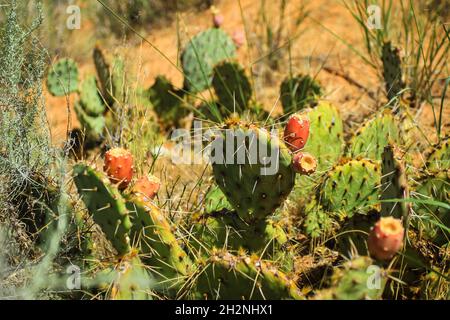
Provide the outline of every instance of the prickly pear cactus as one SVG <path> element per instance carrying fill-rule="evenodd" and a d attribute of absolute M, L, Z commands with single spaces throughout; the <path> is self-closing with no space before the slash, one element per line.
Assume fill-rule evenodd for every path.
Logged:
<path fill-rule="evenodd" d="M 223 61 L 229 59 L 234 58 L 236 54 L 236 48 L 231 38 L 220 28 L 211 28 L 194 36 L 183 51 L 181 59 L 185 81 L 184 87 L 194 93 L 202 91 L 208 88 L 211 84 L 214 66 Z"/>
<path fill-rule="evenodd" d="M 77 91 L 78 89 L 79 73 L 78 68 L 74 60 L 70 59 L 60 59 L 51 67 L 49 72 L 47 76 L 47 87 L 50 93 L 54 96 L 64 96 Z"/>
<path fill-rule="evenodd" d="M 321 300 L 368 300 L 381 299 L 386 282 L 385 272 L 378 267 L 374 266 L 374 262 L 368 257 L 357 257 L 352 260 L 345 262 L 342 267 L 335 270 L 331 278 L 330 288 L 321 290 L 315 295 L 314 299 Z"/>
<path fill-rule="evenodd" d="M 80 103 L 83 109 L 88 115 L 93 117 L 101 115 L 105 112 L 106 107 L 101 96 L 98 91 L 97 82 L 95 75 L 91 75 L 84 79 L 80 87 Z"/>
<path fill-rule="evenodd" d="M 153 283 L 152 279 L 144 264 L 141 261 L 136 253 L 131 253 L 130 257 L 126 257 L 120 261 L 115 267 L 115 279 L 113 280 L 109 296 L 110 300 L 152 300 L 152 293 L 150 289 Z"/>
<path fill-rule="evenodd" d="M 316 107 L 307 111 L 306 113 L 310 121 L 310 133 L 308 141 L 305 147 L 302 151 L 307 152 L 315 156 L 318 161 L 318 171 L 323 171 L 328 169 L 334 165 L 341 156 L 344 145 L 343 123 L 337 108 L 330 103 L 325 101 L 320 101 Z"/>
<path fill-rule="evenodd" d="M 193 265 L 186 253 L 181 247 L 174 233 L 174 229 L 157 207 L 148 202 L 144 202 L 136 197 L 134 197 L 127 202 L 127 207 L 129 211 L 133 224 L 130 231 L 131 242 L 139 247 L 142 254 L 142 258 L 146 265 L 151 266 L 154 273 L 158 278 L 160 289 L 166 293 L 170 290 L 178 287 L 182 285 L 184 280 L 182 278 L 190 274 Z"/>
<path fill-rule="evenodd" d="M 412 220 L 412 222 L 423 236 L 439 246 L 449 242 L 450 236 L 450 209 L 441 206 L 425 203 L 417 202 L 413 204 L 414 213 L 422 218 Z M 426 173 L 414 179 L 415 180 L 413 188 L 415 197 L 419 200 L 432 200 L 447 204 L 450 203 L 450 171 L 442 171 L 434 173 Z"/>
<path fill-rule="evenodd" d="M 233 212 L 217 213 L 213 215 L 204 215 L 198 218 L 191 233 L 192 238 L 191 242 L 193 247 L 200 252 L 204 249 L 211 250 L 214 248 L 226 248 L 229 250 L 238 250 L 243 249 L 260 254 L 263 252 L 270 258 L 274 258 L 274 253 L 287 243 L 287 236 L 283 229 L 275 222 L 268 220 L 259 221 L 256 225 L 247 225 Z"/>
<path fill-rule="evenodd" d="M 252 88 L 243 68 L 238 63 L 230 62 L 224 62 L 214 66 L 212 83 L 216 94 L 218 96 L 219 102 L 227 111 L 226 117 L 227 116 L 234 112 L 241 114 L 247 108 L 252 95 Z"/>
<path fill-rule="evenodd" d="M 106 121 L 104 115 L 93 116 L 89 115 L 84 109 L 83 104 L 79 101 L 74 104 L 74 109 L 81 126 L 85 131 L 86 135 L 88 139 L 97 140 L 101 136 L 106 125 Z"/>
<path fill-rule="evenodd" d="M 205 211 L 208 214 L 210 214 L 224 210 L 232 210 L 233 208 L 229 203 L 225 195 L 222 191 L 217 185 L 213 185 L 207 193 L 206 193 L 204 201 Z"/>
<path fill-rule="evenodd" d="M 409 198 L 409 191 L 408 182 L 404 166 L 400 159 L 397 158 L 394 153 L 394 146 L 389 145 L 384 148 L 382 156 L 382 167 L 381 190 L 381 200 L 404 199 Z M 410 210 L 410 205 L 405 202 L 385 202 L 381 201 L 381 216 L 385 217 L 392 216 L 398 219 L 403 219 L 405 226 L 407 225 L 408 218 Z"/>
<path fill-rule="evenodd" d="M 382 52 L 383 74 L 386 88 L 387 96 L 389 100 L 393 99 L 405 86 L 402 79 L 402 71 L 401 60 L 399 54 L 399 50 L 391 45 L 391 42 L 387 42 L 383 45 Z"/>
<path fill-rule="evenodd" d="M 132 225 L 129 213 L 125 202 L 117 188 L 110 183 L 108 178 L 103 174 L 84 164 L 81 163 L 74 166 L 73 172 L 75 184 L 79 194 L 89 212 L 92 216 L 95 222 L 99 225 L 109 241 L 113 244 L 119 255 L 123 255 L 131 251 L 129 233 Z"/>
<path fill-rule="evenodd" d="M 361 159 L 363 160 L 344 160 L 328 172 L 320 188 L 320 200 L 323 207 L 326 211 L 345 216 L 346 217 L 351 217 L 356 213 L 366 213 L 376 205 L 372 203 L 378 199 L 378 189 L 380 184 L 381 176 L 380 168 L 378 164 L 369 160 Z"/>
<path fill-rule="evenodd" d="M 427 160 L 425 164 L 425 169 L 429 171 L 450 170 L 450 150 L 449 146 L 450 142 L 450 136 L 446 136 L 446 137 L 442 139 L 440 143 L 436 144 L 431 150 L 428 155 Z"/>
<path fill-rule="evenodd" d="M 123 59 L 116 57 L 110 64 L 106 59 L 105 55 L 100 47 L 96 46 L 93 52 L 93 58 L 100 84 L 102 95 L 108 105 L 112 106 L 117 101 L 121 104 L 125 99 L 125 76 L 124 63 Z"/>
<path fill-rule="evenodd" d="M 234 255 L 224 250 L 214 250 L 209 258 L 204 261 L 193 295 L 195 299 L 276 299 L 302 299 L 303 297 L 294 280 L 267 262 L 259 259 L 257 256 L 249 256 L 242 254 Z"/>
<path fill-rule="evenodd" d="M 356 132 L 350 140 L 349 155 L 354 158 L 359 157 L 375 160 L 381 160 L 382 155 L 384 148 L 389 142 L 398 143 L 400 142 L 399 124 L 390 110 L 385 110 L 363 124 Z"/>
<path fill-rule="evenodd" d="M 294 185 L 295 179 L 295 173 L 291 164 L 291 156 L 286 146 L 278 137 L 254 125 L 231 119 L 220 129 L 220 135 L 212 143 L 213 171 L 216 183 L 226 195 L 228 200 L 243 220 L 249 223 L 259 220 L 264 219 L 278 208 L 290 193 Z M 225 146 L 231 143 L 234 148 L 232 152 Z M 266 164 L 261 159 L 265 153 Z"/>
<path fill-rule="evenodd" d="M 298 75 L 298 76 L 286 78 L 282 83 L 280 87 L 280 97 L 283 109 L 285 115 L 289 115 L 298 111 L 304 108 L 308 105 L 316 100 L 322 93 L 322 89 L 319 83 L 308 75 Z"/>
<path fill-rule="evenodd" d="M 183 97 L 184 93 L 180 90 L 177 90 L 168 79 L 163 76 L 158 76 L 150 90 L 150 99 L 159 118 L 165 127 L 178 126 L 180 122 L 180 120 L 188 114 L 188 110 L 183 106 Z"/>
<path fill-rule="evenodd" d="M 306 217 L 303 226 L 306 233 L 313 238 L 317 238 L 323 235 L 327 235 L 335 228 L 337 224 L 334 218 L 329 213 L 325 211 L 321 205 L 313 195 L 313 197 L 310 202 L 306 204 L 305 209 L 305 213 Z"/>

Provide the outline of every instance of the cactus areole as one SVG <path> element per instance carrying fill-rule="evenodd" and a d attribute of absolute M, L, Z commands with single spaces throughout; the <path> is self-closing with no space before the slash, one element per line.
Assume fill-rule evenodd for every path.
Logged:
<path fill-rule="evenodd" d="M 124 189 L 128 186 L 131 181 L 133 174 L 133 158 L 131 152 L 125 149 L 121 148 L 114 148 L 110 150 L 105 154 L 104 170 L 112 182 L 118 184 L 119 189 Z"/>
<path fill-rule="evenodd" d="M 400 250 L 403 244 L 404 230 L 401 220 L 390 217 L 382 217 L 375 225 L 372 229 L 369 235 L 368 242 L 368 248 L 371 255 L 375 258 L 379 260 L 388 260 L 392 259 L 395 254 Z"/>

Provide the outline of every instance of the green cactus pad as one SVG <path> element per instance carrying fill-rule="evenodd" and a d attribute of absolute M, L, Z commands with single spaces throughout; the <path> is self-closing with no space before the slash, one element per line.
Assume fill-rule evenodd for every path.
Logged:
<path fill-rule="evenodd" d="M 213 300 L 218 299 L 278 299 L 303 299 L 302 295 L 300 291 L 296 286 L 295 281 L 269 263 L 261 260 L 256 256 L 250 256 L 242 255 L 236 256 L 224 250 L 216 250 L 205 263 L 201 274 L 199 275 L 194 294 L 195 299 L 209 299 Z"/>
<path fill-rule="evenodd" d="M 335 269 L 331 279 L 330 288 L 321 290 L 315 295 L 314 299 L 323 300 L 368 300 L 381 299 L 386 282 L 385 272 L 377 266 L 374 263 L 369 257 L 357 257 L 352 260 L 345 262 L 342 267 Z"/>
<path fill-rule="evenodd" d="M 404 199 L 409 198 L 409 194 L 408 181 L 403 163 L 394 155 L 394 148 L 391 144 L 384 148 L 384 151 L 382 157 L 382 167 L 381 190 L 381 200 Z M 381 216 L 392 216 L 398 219 L 403 219 L 405 227 L 407 225 L 408 217 L 410 209 L 408 204 L 405 202 L 381 202 Z"/>
<path fill-rule="evenodd" d="M 227 116 L 234 112 L 241 114 L 247 108 L 252 95 L 252 88 L 243 68 L 238 63 L 224 62 L 214 67 L 212 83 L 219 100 L 219 103 L 223 105 L 228 112 Z"/>
<path fill-rule="evenodd" d="M 202 32 L 192 38 L 183 51 L 181 59 L 183 70 L 185 77 L 185 88 L 194 93 L 202 91 L 210 87 L 212 79 L 213 69 L 215 65 L 227 59 L 234 58 L 236 54 L 236 48 L 231 38 L 220 28 L 213 28 Z"/>
<path fill-rule="evenodd" d="M 335 223 L 334 219 L 328 212 L 324 211 L 322 207 L 314 197 L 305 207 L 305 212 L 306 218 L 303 224 L 306 233 L 310 236 L 314 238 L 329 234 L 334 229 Z"/>
<path fill-rule="evenodd" d="M 437 245 L 440 246 L 450 241 L 450 210 L 441 206 L 431 204 L 427 204 L 419 202 L 414 202 L 413 207 L 414 211 L 418 217 L 412 220 L 412 222 L 426 238 L 432 241 Z M 440 171 L 442 172 L 427 173 L 415 179 L 414 196 L 419 200 L 429 200 L 438 201 L 442 203 L 450 203 L 450 171 Z"/>
<path fill-rule="evenodd" d="M 320 188 L 320 200 L 323 207 L 326 211 L 341 214 L 346 217 L 352 217 L 356 212 L 361 213 L 365 213 L 374 207 L 373 202 L 377 200 L 380 186 L 381 174 L 379 164 L 371 161 L 362 159 L 364 160 L 345 160 L 341 163 L 335 166 L 332 170 L 328 172 Z"/>
<path fill-rule="evenodd" d="M 220 211 L 225 210 L 232 210 L 233 208 L 229 203 L 225 195 L 222 191 L 217 185 L 213 185 L 210 190 L 209 190 L 205 196 L 204 204 L 205 208 L 205 212 L 209 214 Z"/>
<path fill-rule="evenodd" d="M 115 269 L 115 278 L 112 284 L 110 295 L 110 299 L 115 300 L 151 300 L 152 298 L 151 289 L 153 282 L 146 268 L 142 263 L 138 256 L 125 259 L 122 259 Z"/>
<path fill-rule="evenodd" d="M 286 146 L 277 137 L 255 126 L 232 120 L 220 130 L 220 136 L 212 144 L 212 156 L 218 158 L 212 166 L 215 179 L 217 184 L 227 197 L 228 201 L 236 210 L 241 218 L 248 223 L 264 219 L 275 211 L 287 197 L 293 188 L 295 179 L 295 173 L 291 165 L 291 156 Z M 264 165 L 261 159 L 264 151 L 272 163 Z M 226 144 L 234 145 L 233 150 L 229 149 L 227 155 Z M 242 136 L 239 142 L 237 136 Z M 225 159 L 220 158 L 221 154 Z"/>
<path fill-rule="evenodd" d="M 307 152 L 315 156 L 318 162 L 317 171 L 323 171 L 327 170 L 335 164 L 341 156 L 344 144 L 343 123 L 337 108 L 328 102 L 322 101 L 315 107 L 307 112 L 310 122 L 310 133 L 308 141 L 305 147 L 302 151 Z"/>
<path fill-rule="evenodd" d="M 92 116 L 88 115 L 83 106 L 80 102 L 75 102 L 74 109 L 78 119 L 82 127 L 86 130 L 86 134 L 89 139 L 97 140 L 103 133 L 106 123 L 106 121 L 103 115 L 96 116 Z"/>
<path fill-rule="evenodd" d="M 280 87 L 280 96 L 281 102 L 283 107 L 284 115 L 288 116 L 304 108 L 308 105 L 315 101 L 322 93 L 322 89 L 319 83 L 308 75 L 298 75 L 298 76 L 286 78 L 282 83 Z"/>
<path fill-rule="evenodd" d="M 178 126 L 180 120 L 188 115 L 188 109 L 185 108 L 183 104 L 183 98 L 184 92 L 181 90 L 177 90 L 167 78 L 163 76 L 158 76 L 150 90 L 150 99 L 160 120 L 166 127 L 174 126 Z"/>
<path fill-rule="evenodd" d="M 128 201 L 127 204 L 133 224 L 130 234 L 132 243 L 139 246 L 143 261 L 151 268 L 151 270 L 160 281 L 162 290 L 176 288 L 183 283 L 182 277 L 187 276 L 190 272 L 193 265 L 186 253 L 180 246 L 174 233 L 174 229 L 157 207 L 148 202 L 144 202 L 136 197 Z"/>
<path fill-rule="evenodd" d="M 123 59 L 118 57 L 113 60 L 112 64 L 108 63 L 108 62 L 103 52 L 100 47 L 96 46 L 93 52 L 93 57 L 98 77 L 100 82 L 101 92 L 103 97 L 108 105 L 112 106 L 116 101 L 123 102 L 125 99 L 125 76 L 124 63 Z"/>
<path fill-rule="evenodd" d="M 54 96 L 61 97 L 77 91 L 78 89 L 79 73 L 78 68 L 74 60 L 70 59 L 60 59 L 51 67 L 49 72 L 47 76 L 47 87 L 50 93 Z"/>
<path fill-rule="evenodd" d="M 402 69 L 400 56 L 397 48 L 391 46 L 391 42 L 387 42 L 383 45 L 382 52 L 383 74 L 384 78 L 387 96 L 389 100 L 393 99 L 399 92 L 403 90 L 405 86 L 402 79 Z"/>
<path fill-rule="evenodd" d="M 449 146 L 450 142 L 450 136 L 447 136 L 441 140 L 441 142 L 434 146 L 430 152 L 429 152 L 425 166 L 425 169 L 430 171 L 445 170 L 450 170 L 450 150 Z"/>
<path fill-rule="evenodd" d="M 106 236 L 120 255 L 127 254 L 130 250 L 130 242 L 129 233 L 132 225 L 130 220 L 129 213 L 126 207 L 125 202 L 117 188 L 110 183 L 108 178 L 102 173 L 84 164 L 81 163 L 74 166 L 73 172 L 75 185 L 81 198 L 89 212 L 92 216 L 95 222 L 99 225 Z"/>
<path fill-rule="evenodd" d="M 250 250 L 251 252 L 260 253 L 264 251 L 272 258 L 275 250 L 280 249 L 283 245 L 287 243 L 287 236 L 281 227 L 274 222 L 269 220 L 260 221 L 254 225 L 246 225 L 235 213 L 229 212 L 219 214 L 202 216 L 195 224 L 191 235 L 193 247 L 200 251 L 203 249 L 210 250 L 214 248 L 225 248 L 231 250 L 237 250 L 241 249 Z"/>
<path fill-rule="evenodd" d="M 95 117 L 101 115 L 105 111 L 106 107 L 101 96 L 98 91 L 96 76 L 90 75 L 82 82 L 80 90 L 80 102 L 83 108 L 87 115 Z"/>
<path fill-rule="evenodd" d="M 390 110 L 385 110 L 385 111 L 377 115 L 363 124 L 356 132 L 352 138 L 351 137 L 349 152 L 350 156 L 354 158 L 359 157 L 375 160 L 380 160 L 385 146 L 390 142 L 396 143 L 400 143 L 400 133 L 399 131 L 400 125 L 396 120 Z"/>

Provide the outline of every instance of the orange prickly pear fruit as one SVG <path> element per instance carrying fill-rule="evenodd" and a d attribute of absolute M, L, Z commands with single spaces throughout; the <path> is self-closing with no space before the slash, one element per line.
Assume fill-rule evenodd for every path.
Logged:
<path fill-rule="evenodd" d="M 293 114 L 288 120 L 284 132 L 284 140 L 288 148 L 293 152 L 295 152 L 303 148 L 306 144 L 309 136 L 310 124 L 309 118 L 303 114 Z"/>
<path fill-rule="evenodd" d="M 136 194 L 136 195 L 144 197 L 144 200 L 149 200 L 154 199 L 160 188 L 161 184 L 160 180 L 156 177 L 152 175 L 148 175 L 148 176 L 141 177 L 141 178 L 137 180 L 132 189 L 132 193 Z"/>
<path fill-rule="evenodd" d="M 317 162 L 315 158 L 315 157 L 308 153 L 299 152 L 294 155 L 293 158 L 292 162 L 295 173 L 296 172 L 303 175 L 309 175 L 315 172 L 317 167 Z"/>
<path fill-rule="evenodd" d="M 105 172 L 113 183 L 117 183 L 119 188 L 122 190 L 128 187 L 131 181 L 133 174 L 133 157 L 130 151 L 122 148 L 114 148 L 105 153 L 104 170 Z"/>
<path fill-rule="evenodd" d="M 404 230 L 402 223 L 400 219 L 396 219 L 392 217 L 382 217 L 372 228 L 368 240 L 368 245 L 369 253 L 375 258 L 379 260 L 388 260 L 392 259 L 395 254 L 400 250 L 403 244 Z"/>

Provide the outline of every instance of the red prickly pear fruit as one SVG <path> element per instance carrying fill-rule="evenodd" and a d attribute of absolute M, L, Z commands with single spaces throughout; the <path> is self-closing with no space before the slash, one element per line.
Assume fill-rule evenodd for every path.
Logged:
<path fill-rule="evenodd" d="M 308 153 L 304 153 L 301 152 L 294 154 L 292 162 L 295 173 L 296 172 L 303 175 L 309 175 L 315 172 L 317 167 L 317 162 L 315 158 L 315 157 Z"/>
<path fill-rule="evenodd" d="M 213 24 L 215 28 L 220 28 L 222 25 L 224 21 L 224 16 L 220 14 L 214 14 L 213 17 Z"/>
<path fill-rule="evenodd" d="M 243 44 L 244 46 L 245 40 L 245 35 L 244 31 L 240 30 L 236 30 L 238 31 L 233 32 L 232 37 L 232 39 L 237 48 L 240 48 Z"/>
<path fill-rule="evenodd" d="M 146 201 L 154 199 L 159 190 L 161 185 L 160 180 L 156 177 L 152 175 L 147 175 L 149 176 L 142 177 L 136 181 L 132 189 L 132 193 L 143 197 Z"/>
<path fill-rule="evenodd" d="M 284 133 L 284 140 L 286 143 L 288 148 L 293 152 L 295 152 L 303 148 L 306 144 L 309 136 L 310 124 L 309 118 L 303 114 L 295 114 L 289 118 L 286 125 Z"/>
<path fill-rule="evenodd" d="M 374 226 L 371 230 L 368 239 L 368 245 L 369 253 L 375 258 L 379 260 L 388 260 L 392 259 L 395 254 L 400 250 L 403 244 L 404 230 L 401 220 L 390 217 L 382 217 Z"/>
<path fill-rule="evenodd" d="M 131 181 L 133 174 L 133 157 L 130 151 L 122 148 L 114 148 L 105 153 L 104 170 L 105 172 L 113 183 L 118 183 L 119 189 L 124 189 L 128 186 Z"/>

